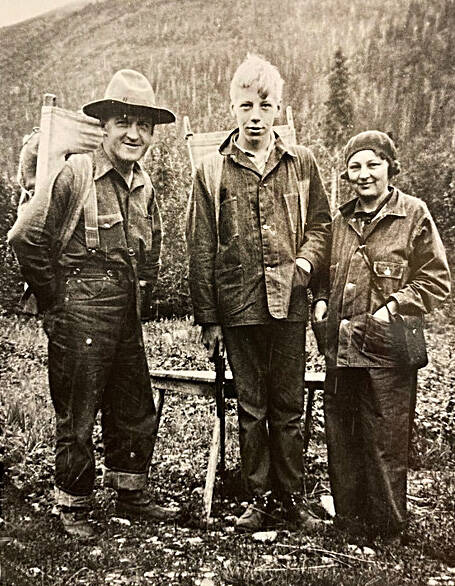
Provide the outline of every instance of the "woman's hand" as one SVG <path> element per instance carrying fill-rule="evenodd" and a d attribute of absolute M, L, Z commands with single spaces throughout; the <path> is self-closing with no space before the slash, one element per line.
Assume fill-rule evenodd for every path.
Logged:
<path fill-rule="evenodd" d="M 390 320 L 390 314 L 395 315 L 398 311 L 398 303 L 394 300 L 390 300 L 387 304 L 387 306 L 383 306 L 378 309 L 373 315 L 374 318 L 380 321 L 389 322 Z"/>

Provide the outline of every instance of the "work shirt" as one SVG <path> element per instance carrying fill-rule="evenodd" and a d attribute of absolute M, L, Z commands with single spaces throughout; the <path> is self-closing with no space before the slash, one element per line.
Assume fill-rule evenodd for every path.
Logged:
<path fill-rule="evenodd" d="M 221 177 L 219 219 L 217 223 L 214 199 L 205 182 L 203 169 L 199 168 L 195 177 L 188 211 L 187 238 L 189 258 L 189 281 L 196 323 L 203 325 L 216 324 L 231 326 L 269 323 L 275 319 L 307 321 L 307 287 L 310 276 L 296 265 L 296 258 L 306 258 L 316 272 L 320 269 L 329 244 L 330 216 L 328 201 L 314 157 L 306 147 L 285 145 L 277 134 L 262 174 L 249 156 L 237 146 L 235 141 L 238 131 L 234 131 L 221 146 L 219 150 L 224 159 Z M 305 217 L 302 223 L 300 198 L 302 198 Z"/>
<path fill-rule="evenodd" d="M 388 352 L 393 342 L 388 322 L 383 322 L 371 316 L 384 304 L 384 300 L 394 299 L 398 304 L 400 314 L 420 316 L 431 311 L 450 294 L 450 275 L 445 251 L 436 227 L 425 203 L 390 186 L 392 192 L 389 200 L 370 221 L 362 226 L 356 217 L 357 198 L 341 206 L 333 221 L 329 285 L 330 289 L 327 324 L 327 367 L 395 367 L 400 366 L 396 356 Z M 370 270 L 362 251 L 364 245 L 372 266 Z M 382 295 L 372 286 L 373 278 L 380 289 Z M 324 297 L 327 292 L 321 292 L 318 297 Z M 384 353 L 376 352 L 383 346 Z"/>
<path fill-rule="evenodd" d="M 257 168 L 260 174 L 262 175 L 265 169 L 266 163 L 274 147 L 275 143 L 275 139 L 273 135 L 267 148 L 264 152 L 252 152 L 242 148 L 234 137 L 233 141 L 236 147 L 250 158 Z"/>
<path fill-rule="evenodd" d="M 161 241 L 161 220 L 153 188 L 147 188 L 143 167 L 134 163 L 131 188 L 113 166 L 102 146 L 93 153 L 93 172 L 97 202 L 97 220 L 99 235 L 99 248 L 94 251 L 87 248 L 85 233 L 85 224 L 83 211 L 66 247 L 56 259 L 52 254 L 56 237 L 65 221 L 65 213 L 71 206 L 71 199 L 81 197 L 74 189 L 74 180 L 77 169 L 70 159 L 59 174 L 53 186 L 50 206 L 40 242 L 28 242 L 16 243 L 23 275 L 38 298 L 40 309 L 45 309 L 54 302 L 59 277 L 75 269 L 115 269 L 129 275 L 132 281 L 143 280 L 153 287 L 158 276 Z"/>

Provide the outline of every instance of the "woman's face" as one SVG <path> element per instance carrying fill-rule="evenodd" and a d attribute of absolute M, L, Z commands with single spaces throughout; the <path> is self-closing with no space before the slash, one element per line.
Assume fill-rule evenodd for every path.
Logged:
<path fill-rule="evenodd" d="M 370 150 L 363 150 L 356 153 L 349 159 L 347 167 L 348 177 L 351 184 L 359 197 L 369 201 L 379 199 L 388 193 L 388 171 L 389 165 L 388 161 L 376 155 L 374 151 Z"/>

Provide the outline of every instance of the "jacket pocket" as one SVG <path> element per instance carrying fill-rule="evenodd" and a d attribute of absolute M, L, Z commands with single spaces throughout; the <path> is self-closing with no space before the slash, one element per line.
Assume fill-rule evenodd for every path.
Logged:
<path fill-rule="evenodd" d="M 244 304 L 244 274 L 242 264 L 232 268 L 222 269 L 216 272 L 218 303 L 220 311 L 222 317 L 228 317 L 236 313 L 242 309 Z"/>
<path fill-rule="evenodd" d="M 376 318 L 371 314 L 366 314 L 365 330 L 362 348 L 362 352 L 373 358 L 389 362 L 398 362 L 396 343 L 394 332 L 391 322 L 387 322 Z"/>

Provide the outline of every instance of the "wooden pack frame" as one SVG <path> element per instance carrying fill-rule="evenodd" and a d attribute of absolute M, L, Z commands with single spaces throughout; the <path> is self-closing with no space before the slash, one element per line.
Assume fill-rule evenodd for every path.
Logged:
<path fill-rule="evenodd" d="M 89 152 L 96 149 L 102 142 L 102 129 L 98 121 L 83 114 L 74 112 L 57 107 L 55 94 L 45 94 L 41 111 L 39 134 L 39 142 L 36 167 L 35 191 L 33 197 L 18 207 L 18 217 L 9 234 L 10 239 L 23 231 L 40 234 L 46 220 L 50 202 L 53 184 L 57 176 L 63 167 L 67 156 L 73 154 Z"/>
<path fill-rule="evenodd" d="M 190 160 L 193 174 L 201 161 L 216 150 L 232 131 L 220 131 L 201 133 L 195 133 L 191 130 L 190 123 L 188 116 L 184 116 L 183 120 L 184 128 L 184 136 L 187 143 Z M 296 144 L 296 137 L 291 106 L 286 107 L 286 117 L 287 123 L 283 125 L 278 125 L 273 127 L 277 134 L 287 143 L 292 145 Z"/>

